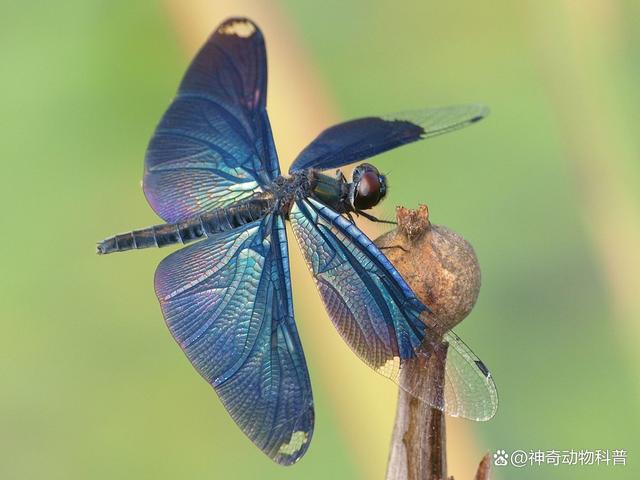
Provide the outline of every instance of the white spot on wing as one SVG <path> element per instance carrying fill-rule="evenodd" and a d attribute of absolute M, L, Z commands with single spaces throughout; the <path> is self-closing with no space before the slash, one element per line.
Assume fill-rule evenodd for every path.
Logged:
<path fill-rule="evenodd" d="M 239 19 L 226 22 L 218 28 L 218 33 L 225 35 L 235 35 L 242 38 L 247 38 L 254 34 L 256 28 L 252 23 L 247 20 L 243 19 Z"/>
<path fill-rule="evenodd" d="M 288 456 L 294 455 L 296 453 L 301 449 L 303 445 L 307 443 L 308 439 L 308 433 L 301 431 L 297 431 L 292 434 L 289 443 L 283 443 L 280 447 L 278 451 L 280 454 Z"/>

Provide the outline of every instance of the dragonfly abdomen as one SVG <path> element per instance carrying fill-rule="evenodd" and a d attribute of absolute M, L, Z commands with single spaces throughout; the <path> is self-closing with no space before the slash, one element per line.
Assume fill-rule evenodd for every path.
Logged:
<path fill-rule="evenodd" d="M 179 243 L 186 244 L 208 236 L 234 229 L 262 218 L 273 209 L 274 202 L 272 197 L 252 198 L 232 205 L 199 215 L 185 221 L 163 224 L 112 236 L 99 243 L 97 249 L 97 254 L 105 254 L 143 248 L 160 247 Z"/>

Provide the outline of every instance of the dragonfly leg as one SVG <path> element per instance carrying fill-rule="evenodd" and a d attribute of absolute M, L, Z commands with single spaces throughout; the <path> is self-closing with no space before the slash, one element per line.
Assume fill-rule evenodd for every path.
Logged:
<path fill-rule="evenodd" d="M 345 214 L 348 218 L 350 222 L 355 224 L 355 221 L 353 217 L 350 212 L 345 212 Z"/>
<path fill-rule="evenodd" d="M 356 211 L 356 215 L 361 215 L 369 220 L 373 222 L 379 223 L 383 223 L 397 225 L 397 222 L 393 221 L 386 220 L 380 219 L 376 217 L 361 210 Z"/>

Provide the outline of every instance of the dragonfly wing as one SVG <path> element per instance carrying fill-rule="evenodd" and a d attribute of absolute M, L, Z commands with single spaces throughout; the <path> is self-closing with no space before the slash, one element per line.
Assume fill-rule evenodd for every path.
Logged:
<path fill-rule="evenodd" d="M 324 131 L 302 151 L 291 166 L 290 172 L 311 168 L 322 170 L 344 166 L 376 155 L 402 145 L 455 130 L 479 121 L 488 114 L 488 108 L 481 105 L 465 105 L 412 111 L 376 117 L 369 117 L 348 121 L 331 127 Z"/>
<path fill-rule="evenodd" d="M 175 98 L 158 125 L 147 149 L 143 185 L 146 197 L 153 209 L 167 222 L 179 221 L 199 213 L 227 205 L 259 191 L 280 173 L 265 104 L 266 100 L 267 70 L 265 46 L 261 31 L 249 19 L 233 18 L 221 24 L 198 53 L 186 72 Z"/>
<path fill-rule="evenodd" d="M 444 340 L 450 344 L 443 384 L 422 388 L 406 373 L 417 369 L 407 368 L 411 362 L 421 361 L 428 362 L 439 345 L 439 340 L 426 325 L 431 322 L 427 307 L 423 305 L 384 255 L 354 224 L 314 199 L 309 198 L 295 202 L 290 214 L 293 229 L 332 321 L 343 338 L 362 360 L 383 375 L 397 382 L 401 387 L 430 405 L 445 411 L 450 415 L 482 420 L 492 417 L 498 404 L 494 383 L 485 366 L 451 331 L 446 334 Z"/>
<path fill-rule="evenodd" d="M 444 341 L 449 345 L 445 373 L 445 380 L 444 399 L 448 410 L 458 412 L 458 416 L 476 420 L 487 420 L 493 417 L 497 411 L 498 401 L 498 394 L 490 372 L 486 366 L 452 330 L 444 334 Z"/>
<path fill-rule="evenodd" d="M 311 387 L 303 352 L 293 317 L 286 235 L 282 217 L 270 216 L 231 231 L 219 234 L 175 252 L 161 262 L 155 275 L 155 289 L 167 324 L 172 334 L 198 372 L 213 386 L 231 416 L 248 437 L 274 461 L 286 465 L 294 463 L 306 452 L 313 432 L 314 414 Z"/>

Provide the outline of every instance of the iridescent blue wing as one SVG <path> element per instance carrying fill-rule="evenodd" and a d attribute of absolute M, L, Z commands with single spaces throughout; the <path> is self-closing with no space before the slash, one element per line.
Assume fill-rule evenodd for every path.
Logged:
<path fill-rule="evenodd" d="M 279 174 L 278 162 L 265 107 L 267 78 L 266 55 L 263 37 L 257 26 L 247 19 L 233 18 L 222 23 L 203 46 L 188 69 L 175 98 L 159 123 L 146 152 L 143 186 L 146 197 L 153 209 L 167 222 L 179 221 L 203 212 L 224 206 L 251 195 L 260 190 Z"/>
<path fill-rule="evenodd" d="M 196 369 L 214 388 L 231 416 L 248 437 L 273 460 L 286 465 L 294 463 L 306 452 L 313 432 L 314 414 L 311 388 L 303 351 L 294 322 L 291 296 L 286 234 L 281 216 L 269 215 L 264 219 L 212 237 L 173 253 L 161 262 L 155 275 L 155 287 L 166 322 L 172 334 Z"/>
<path fill-rule="evenodd" d="M 458 129 L 479 121 L 488 114 L 488 108 L 481 105 L 466 105 L 411 111 L 377 117 L 368 117 L 350 121 L 333 126 L 324 131 L 301 152 L 288 170 L 292 172 L 314 167 L 321 170 L 340 167 L 371 157 L 399 146 Z"/>
<path fill-rule="evenodd" d="M 295 202 L 290 213 L 292 226 L 330 317 L 340 334 L 360 358 L 381 374 L 397 382 L 401 387 L 430 405 L 445 411 L 450 415 L 485 421 L 493 416 L 497 407 L 497 393 L 488 369 L 453 332 L 447 332 L 443 339 L 449 344 L 443 385 L 432 385 L 428 393 L 419 388 L 415 377 L 409 377 L 406 372 L 417 370 L 404 368 L 411 362 L 419 361 L 427 364 L 440 344 L 440 338 L 435 335 L 437 325 L 424 306 L 384 255 L 355 225 L 321 203 L 310 198 Z"/>

